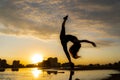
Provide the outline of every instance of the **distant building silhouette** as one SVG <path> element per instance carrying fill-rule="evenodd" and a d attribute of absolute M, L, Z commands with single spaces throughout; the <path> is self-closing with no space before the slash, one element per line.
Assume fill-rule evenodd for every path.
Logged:
<path fill-rule="evenodd" d="M 56 67 L 60 67 L 60 63 L 58 63 L 58 61 L 57 57 L 53 58 L 49 57 L 51 58 L 47 58 L 49 59 L 43 61 L 43 62 L 38 64 L 39 67 L 50 67 L 48 68 Z"/>
<path fill-rule="evenodd" d="M 12 68 L 19 68 L 20 64 L 20 61 L 18 60 L 14 60 L 12 64 Z"/>
<path fill-rule="evenodd" d="M 27 64 L 26 67 L 39 67 L 35 64 Z"/>
<path fill-rule="evenodd" d="M 0 68 L 7 68 L 8 65 L 6 60 L 4 59 L 0 59 Z"/>
<path fill-rule="evenodd" d="M 20 66 L 20 61 L 18 60 L 14 60 L 12 64 L 12 71 L 18 71 Z"/>
<path fill-rule="evenodd" d="M 6 69 L 8 65 L 6 60 L 4 59 L 0 59 L 0 72 L 1 72 L 5 71 L 5 67 Z"/>

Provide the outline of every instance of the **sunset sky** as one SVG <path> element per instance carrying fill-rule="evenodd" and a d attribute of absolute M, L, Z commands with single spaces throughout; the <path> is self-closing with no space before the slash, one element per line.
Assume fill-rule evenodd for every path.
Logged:
<path fill-rule="evenodd" d="M 78 55 L 82 57 L 78 59 L 72 59 L 72 61 L 76 64 L 85 64 L 94 63 L 92 64 L 101 63 L 99 64 L 111 63 L 115 62 L 120 61 L 120 0 L 0 0 L 0 58 L 5 59 L 10 63 L 14 60 L 21 60 L 21 63 L 28 64 L 26 63 L 31 63 L 31 59 L 34 54 L 38 54 L 43 55 L 43 58 L 46 59 L 49 57 L 58 57 L 59 62 L 63 63 L 68 61 L 63 51 L 59 38 L 59 36 L 63 19 L 63 17 L 67 15 L 68 13 L 69 17 L 68 20 L 66 24 L 66 32 L 69 34 L 77 36 L 80 40 L 83 39 L 87 39 L 93 41 L 97 44 L 97 47 L 93 47 L 92 45 L 88 44 L 82 44 L 82 47 L 78 53 Z M 72 44 L 70 43 L 67 45 L 69 46 Z"/>

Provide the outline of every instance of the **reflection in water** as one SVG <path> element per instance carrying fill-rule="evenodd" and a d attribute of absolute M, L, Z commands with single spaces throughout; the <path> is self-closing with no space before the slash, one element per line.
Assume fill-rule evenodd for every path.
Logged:
<path fill-rule="evenodd" d="M 53 73 L 53 74 L 64 73 L 63 71 L 56 71 L 52 70 L 54 71 L 47 71 L 47 75 L 48 73 L 49 75 Z"/>
<path fill-rule="evenodd" d="M 51 73 L 55 74 L 59 73 L 56 71 L 47 71 L 48 74 L 52 74 Z"/>
<path fill-rule="evenodd" d="M 74 75 L 74 71 L 71 70 L 70 73 L 69 80 L 72 80 L 72 76 Z"/>
<path fill-rule="evenodd" d="M 69 80 L 72 80 L 72 76 L 74 75 L 74 71 L 72 70 L 70 70 L 70 73 Z M 81 80 L 78 78 L 74 79 L 77 80 Z"/>
<path fill-rule="evenodd" d="M 32 72 L 33 76 L 36 78 L 40 77 L 39 76 L 42 72 L 42 70 L 38 70 L 37 68 L 34 68 Z"/>
<path fill-rule="evenodd" d="M 5 70 L 5 68 L 0 68 L 0 72 L 4 72 Z"/>
<path fill-rule="evenodd" d="M 53 74 L 58 75 L 58 73 L 65 73 L 62 71 L 57 71 L 51 70 L 46 72 L 48 73 L 46 74 L 50 74 L 48 75 Z M 72 80 L 73 74 L 74 76 L 74 71 L 72 70 L 70 70 L 69 80 Z M 81 80 L 78 78 L 74 79 L 77 80 Z"/>
<path fill-rule="evenodd" d="M 19 68 L 11 68 L 12 71 L 19 71 Z"/>
<path fill-rule="evenodd" d="M 31 68 L 20 68 L 19 71 L 14 72 L 10 70 L 12 69 L 8 68 L 3 72 L 0 72 L 0 80 L 100 80 L 105 79 L 111 76 L 111 75 L 108 74 L 119 74 L 120 72 L 115 70 L 83 70 L 77 71 L 71 70 L 73 71 L 68 70 L 64 70 L 48 69 L 42 69 L 40 70 L 36 68 L 35 69 Z M 47 72 L 52 72 L 50 75 L 46 72 L 49 71 Z M 57 74 L 52 73 L 55 71 L 56 72 L 57 70 Z"/>

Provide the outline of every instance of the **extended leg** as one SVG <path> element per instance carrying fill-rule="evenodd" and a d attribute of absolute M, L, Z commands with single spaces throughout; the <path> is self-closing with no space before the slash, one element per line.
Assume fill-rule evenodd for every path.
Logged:
<path fill-rule="evenodd" d="M 68 17 L 69 16 L 66 16 L 63 18 L 64 20 L 62 24 L 62 27 L 60 35 L 60 38 L 64 38 L 65 34 L 65 24 Z"/>

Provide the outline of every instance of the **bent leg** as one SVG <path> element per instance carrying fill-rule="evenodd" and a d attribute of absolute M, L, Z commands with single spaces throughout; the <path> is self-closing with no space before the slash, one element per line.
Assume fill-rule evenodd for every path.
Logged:
<path fill-rule="evenodd" d="M 65 45 L 61 44 L 63 45 L 63 49 L 70 63 L 71 63 L 71 59 L 67 49 L 67 44 Z"/>
<path fill-rule="evenodd" d="M 74 65 L 71 61 L 71 59 L 67 49 L 67 45 L 63 45 L 63 48 L 66 55 L 69 61 L 71 69 L 74 69 Z"/>

